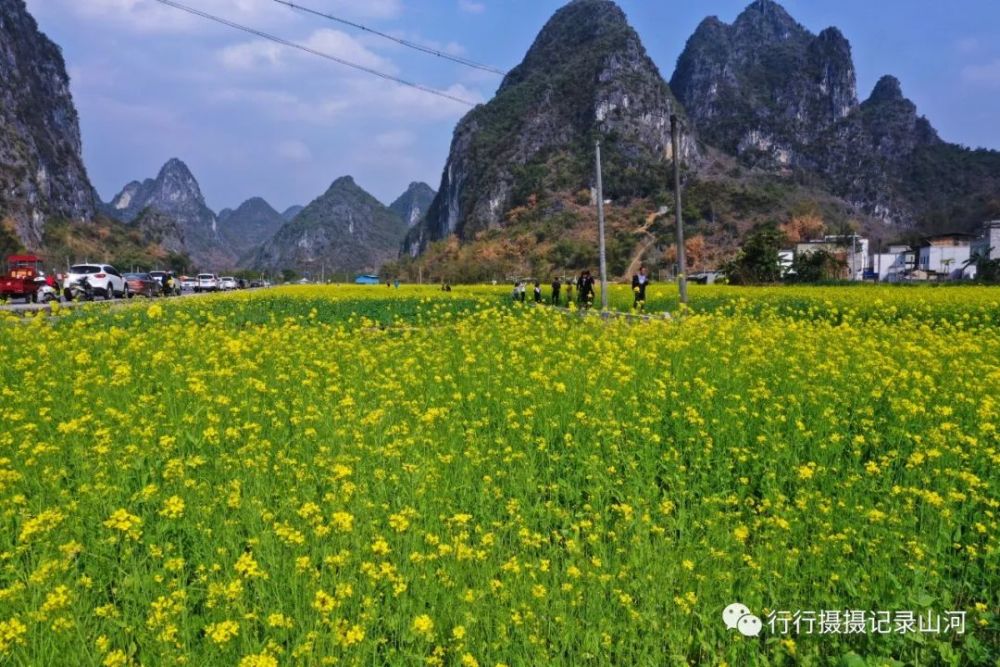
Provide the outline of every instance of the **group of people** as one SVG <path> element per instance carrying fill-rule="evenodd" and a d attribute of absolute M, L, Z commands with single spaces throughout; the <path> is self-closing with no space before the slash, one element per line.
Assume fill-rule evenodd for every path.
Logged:
<path fill-rule="evenodd" d="M 550 304 L 556 306 L 567 305 L 573 302 L 575 288 L 577 304 L 583 308 L 589 308 L 593 305 L 596 293 L 595 288 L 595 280 L 590 270 L 583 270 L 575 280 L 568 280 L 564 283 L 559 277 L 554 278 L 551 287 Z M 646 266 L 641 266 L 639 270 L 632 278 L 632 287 L 634 295 L 634 301 L 633 308 L 640 311 L 644 309 L 646 298 L 646 289 L 650 282 Z M 519 281 L 514 284 L 513 297 L 514 301 L 527 302 L 527 281 Z M 534 283 L 533 295 L 535 303 L 543 303 L 541 283 L 537 279 Z M 563 297 L 563 290 L 565 286 L 565 301 Z"/>

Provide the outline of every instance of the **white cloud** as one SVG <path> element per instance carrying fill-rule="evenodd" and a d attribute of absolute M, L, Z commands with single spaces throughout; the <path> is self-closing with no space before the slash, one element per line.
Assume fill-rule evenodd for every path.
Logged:
<path fill-rule="evenodd" d="M 141 125 L 147 130 L 155 128 L 158 134 L 162 132 L 183 132 L 184 125 L 179 115 L 174 111 L 155 104 L 134 103 L 103 95 L 93 95 L 85 97 L 85 102 L 89 110 L 100 114 L 102 118 L 120 126 L 132 127 L 136 125 L 136 119 L 141 119 Z"/>
<path fill-rule="evenodd" d="M 465 105 L 398 84 L 366 78 L 358 77 L 337 81 L 332 85 L 303 92 L 294 92 L 273 88 L 229 87 L 216 90 L 211 93 L 210 100 L 213 104 L 235 107 L 242 112 L 252 111 L 282 122 L 294 122 L 326 127 L 343 126 L 350 121 L 387 121 L 412 125 L 445 121 L 456 121 L 470 109 Z M 457 84 L 445 90 L 449 94 L 475 102 L 483 100 L 478 92 Z M 385 130 L 383 141 L 398 142 L 404 138 L 394 130 Z"/>
<path fill-rule="evenodd" d="M 117 27 L 137 32 L 179 32 L 184 33 L 201 31 L 213 26 L 210 21 L 152 0 L 27 0 L 31 11 L 48 8 L 72 11 L 75 15 L 83 18 L 115 23 Z M 182 4 L 212 15 L 264 29 L 272 29 L 276 26 L 302 20 L 302 13 L 268 0 L 177 0 Z M 316 7 L 347 18 L 360 19 L 386 19 L 398 17 L 403 11 L 402 0 L 327 0 L 325 8 L 320 2 Z"/>
<path fill-rule="evenodd" d="M 467 51 L 463 45 L 455 41 L 443 42 L 423 37 L 420 33 L 412 31 L 393 30 L 386 33 L 393 37 L 405 40 L 429 49 L 456 56 L 466 55 Z M 358 39 L 364 44 L 373 48 L 387 49 L 394 52 L 404 51 L 406 47 L 388 41 L 376 35 L 362 34 Z"/>
<path fill-rule="evenodd" d="M 289 48 L 273 42 L 261 40 L 232 45 L 225 48 L 219 54 L 222 64 L 227 68 L 237 70 L 255 70 L 265 66 L 277 67 L 281 64 L 282 52 Z"/>
<path fill-rule="evenodd" d="M 360 113 L 375 117 L 401 121 L 418 122 L 433 122 L 459 119 L 470 110 L 469 106 L 444 98 L 440 97 L 406 86 L 359 78 L 351 81 L 345 89 L 339 93 L 339 97 Z M 454 84 L 441 91 L 458 98 L 467 100 L 475 104 L 482 101 L 481 94 L 460 84 Z"/>
<path fill-rule="evenodd" d="M 392 63 L 364 47 L 358 40 L 343 32 L 335 30 L 324 29 L 315 32 L 305 41 L 304 45 L 319 52 L 337 57 L 370 68 L 375 68 L 387 73 L 394 73 L 398 70 Z"/>
<path fill-rule="evenodd" d="M 208 20 L 152 0 L 31 0 L 32 6 L 64 7 L 83 19 L 114 23 L 117 28 L 138 32 L 179 32 L 184 33 L 200 31 L 213 26 Z M 291 12 L 276 3 L 253 0 L 182 0 L 181 3 L 204 12 L 242 23 L 252 22 L 271 26 L 297 19 Z"/>
<path fill-rule="evenodd" d="M 267 40 L 255 40 L 226 47 L 219 52 L 220 60 L 226 68 L 234 70 L 259 70 L 263 68 L 280 69 L 292 63 L 318 65 L 329 68 L 339 66 L 332 63 L 323 64 L 315 55 Z M 392 74 L 397 72 L 395 65 L 364 46 L 355 38 L 343 32 L 329 29 L 322 29 L 313 32 L 308 38 L 298 43 L 317 52 L 369 68 Z"/>
<path fill-rule="evenodd" d="M 392 150 L 398 150 L 407 148 L 413 145 L 416 140 L 416 135 L 410 131 L 404 130 L 393 130 L 381 133 L 375 136 L 375 144 L 381 148 Z"/>
<path fill-rule="evenodd" d="M 335 10 L 345 12 L 354 16 L 384 19 L 397 17 L 403 12 L 403 5 L 401 0 L 332 0 L 332 4 Z"/>
<path fill-rule="evenodd" d="M 485 3 L 472 0 L 459 0 L 458 5 L 460 10 L 466 13 L 477 14 L 485 13 L 486 7 Z"/>
<path fill-rule="evenodd" d="M 244 110 L 246 106 L 251 106 L 253 111 L 282 122 L 294 122 L 325 126 L 334 125 L 350 108 L 350 104 L 346 101 L 335 99 L 308 100 L 286 91 L 263 89 L 229 88 L 216 91 L 211 96 L 211 102 L 218 104 L 231 105 Z"/>
<path fill-rule="evenodd" d="M 995 86 L 1000 86 L 1000 57 L 989 63 L 978 65 L 969 65 L 962 69 L 962 79 L 968 83 L 980 85 Z"/>
<path fill-rule="evenodd" d="M 288 162 L 298 163 L 307 162 L 312 158 L 312 154 L 308 145 L 301 141 L 297 140 L 285 140 L 278 143 L 276 147 L 276 152 L 279 158 Z"/>
<path fill-rule="evenodd" d="M 975 37 L 967 37 L 956 41 L 955 48 L 959 53 L 968 55 L 979 51 L 982 45 L 979 39 Z"/>

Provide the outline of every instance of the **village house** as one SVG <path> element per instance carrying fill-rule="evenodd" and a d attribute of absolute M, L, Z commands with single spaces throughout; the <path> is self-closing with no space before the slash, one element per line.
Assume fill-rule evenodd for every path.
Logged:
<path fill-rule="evenodd" d="M 892 244 L 885 251 L 874 254 L 872 258 L 872 267 L 879 282 L 900 282 L 915 269 L 917 262 L 917 254 L 909 245 L 901 244 Z"/>
<path fill-rule="evenodd" d="M 925 237 L 917 250 L 917 271 L 927 274 L 927 278 L 961 279 L 968 276 L 968 272 L 973 243 L 975 236 L 971 234 L 956 232 Z"/>

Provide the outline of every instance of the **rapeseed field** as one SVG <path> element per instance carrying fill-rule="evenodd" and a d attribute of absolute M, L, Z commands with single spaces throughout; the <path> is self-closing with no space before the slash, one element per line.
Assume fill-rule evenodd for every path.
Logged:
<path fill-rule="evenodd" d="M 128 666 L 443 665 L 994 665 L 1000 657 L 998 610 L 1000 595 L 1000 293 L 990 289 L 693 288 L 691 310 L 677 313 L 669 287 L 653 286 L 647 311 L 671 307 L 675 316 L 644 321 L 606 320 L 511 302 L 505 288 L 414 288 L 296 287 L 213 297 L 99 307 L 0 321 L 0 664 Z M 736 601 L 764 619 L 780 610 L 965 611 L 964 631 L 742 635 L 724 624 L 722 610 Z M 631 294 L 619 288 L 612 302 L 628 309 Z"/>

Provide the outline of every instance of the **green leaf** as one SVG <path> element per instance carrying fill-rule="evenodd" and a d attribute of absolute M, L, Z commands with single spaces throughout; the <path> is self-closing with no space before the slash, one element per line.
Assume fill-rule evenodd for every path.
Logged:
<path fill-rule="evenodd" d="M 867 662 L 860 656 L 853 651 L 842 656 L 839 663 L 840 667 L 867 667 Z"/>

